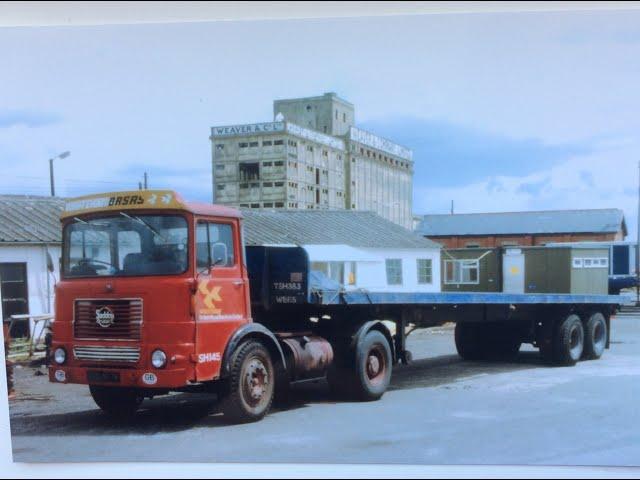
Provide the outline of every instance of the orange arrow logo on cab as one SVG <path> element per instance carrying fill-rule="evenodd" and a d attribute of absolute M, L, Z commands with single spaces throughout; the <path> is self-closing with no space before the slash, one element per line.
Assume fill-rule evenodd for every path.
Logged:
<path fill-rule="evenodd" d="M 208 285 L 209 281 L 201 281 L 199 284 L 198 289 L 202 296 L 203 303 L 207 307 L 207 311 L 202 313 L 213 314 L 217 315 L 221 313 L 221 309 L 216 307 L 215 302 L 221 302 L 222 300 L 220 294 L 221 286 L 215 286 L 209 289 Z"/>

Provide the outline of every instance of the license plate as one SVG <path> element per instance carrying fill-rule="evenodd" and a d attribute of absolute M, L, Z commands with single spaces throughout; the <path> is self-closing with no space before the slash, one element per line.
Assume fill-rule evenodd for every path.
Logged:
<path fill-rule="evenodd" d="M 88 382 L 91 383 L 95 382 L 100 383 L 120 383 L 120 374 L 117 372 L 93 371 L 88 371 L 87 376 Z"/>

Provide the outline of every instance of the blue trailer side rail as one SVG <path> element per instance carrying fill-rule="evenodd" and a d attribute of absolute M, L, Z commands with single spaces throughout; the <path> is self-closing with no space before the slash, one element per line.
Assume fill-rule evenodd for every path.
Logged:
<path fill-rule="evenodd" d="M 416 292 L 378 292 L 356 291 L 342 291 L 311 289 L 309 299 L 310 303 L 318 305 L 479 305 L 483 304 L 494 305 L 574 304 L 579 305 L 618 305 L 624 303 L 624 297 L 616 295 L 562 294 L 534 294 L 486 293 L 440 292 L 436 293 Z"/>

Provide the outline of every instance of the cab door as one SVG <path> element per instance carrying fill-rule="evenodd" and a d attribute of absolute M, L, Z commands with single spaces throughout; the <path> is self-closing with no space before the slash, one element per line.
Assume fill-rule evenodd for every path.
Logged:
<path fill-rule="evenodd" d="M 198 220 L 196 227 L 196 276 L 197 288 L 194 300 L 196 327 L 196 376 L 198 381 L 210 380 L 219 376 L 222 357 L 229 338 L 238 327 L 249 321 L 248 290 L 248 281 L 242 267 L 243 259 L 238 228 L 240 223 L 235 219 L 223 219 L 219 220 Z"/>

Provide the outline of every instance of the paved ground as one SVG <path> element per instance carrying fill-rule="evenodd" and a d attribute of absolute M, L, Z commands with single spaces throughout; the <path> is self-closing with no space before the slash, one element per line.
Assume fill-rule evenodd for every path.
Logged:
<path fill-rule="evenodd" d="M 417 332 L 410 337 L 410 347 L 417 359 L 411 366 L 396 368 L 391 389 L 380 401 L 372 403 L 332 403 L 323 383 L 297 388 L 289 408 L 276 410 L 260 423 L 229 427 L 215 411 L 215 398 L 202 395 L 177 395 L 145 402 L 143 410 L 132 424 L 121 426 L 110 424 L 94 405 L 85 387 L 48 384 L 46 376 L 36 376 L 30 367 L 16 370 L 18 398 L 10 403 L 14 461 L 170 461 L 363 463 L 606 465 L 639 465 L 640 457 L 640 317 L 620 316 L 613 322 L 612 347 L 600 361 L 582 362 L 575 367 L 553 368 L 542 365 L 533 349 L 524 348 L 515 364 L 462 362 L 455 355 L 451 329 Z"/>

